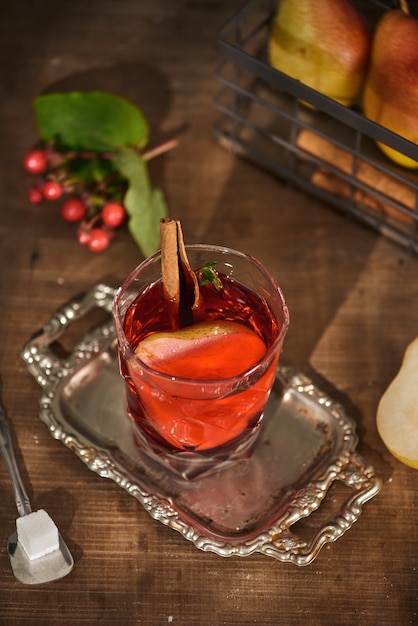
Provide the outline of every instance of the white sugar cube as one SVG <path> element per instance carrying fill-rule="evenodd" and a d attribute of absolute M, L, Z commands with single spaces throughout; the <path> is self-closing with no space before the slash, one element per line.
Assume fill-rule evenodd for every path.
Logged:
<path fill-rule="evenodd" d="M 59 549 L 59 537 L 58 530 L 54 522 L 43 509 L 37 511 L 16 519 L 16 524 L 18 541 L 31 561 Z"/>

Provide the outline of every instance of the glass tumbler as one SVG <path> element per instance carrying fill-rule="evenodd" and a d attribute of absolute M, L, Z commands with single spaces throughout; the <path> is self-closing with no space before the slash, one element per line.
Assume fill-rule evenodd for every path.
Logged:
<path fill-rule="evenodd" d="M 198 324 L 236 324 L 232 332 L 214 341 L 212 351 L 194 361 L 190 352 L 191 365 L 187 371 L 188 353 L 181 353 L 182 363 L 175 363 L 176 355 L 170 355 L 172 371 L 164 371 L 141 359 L 137 346 L 146 337 L 160 332 L 175 345 L 187 345 L 182 340 L 195 332 L 191 326 L 175 331 L 171 324 L 161 282 L 161 252 L 155 253 L 133 270 L 116 293 L 113 310 L 117 334 L 120 371 L 126 383 L 127 409 L 133 425 L 136 445 L 145 462 L 156 463 L 186 480 L 190 480 L 248 456 L 256 438 L 275 377 L 275 371 L 289 323 L 289 313 L 280 287 L 259 261 L 243 253 L 223 247 L 207 245 L 191 245 L 186 248 L 191 267 L 195 270 L 207 266 L 214 267 L 221 284 L 220 289 L 210 285 L 200 287 L 204 305 L 204 317 Z M 251 361 L 252 346 L 257 347 L 255 360 Z M 188 375 L 178 374 L 184 364 Z"/>

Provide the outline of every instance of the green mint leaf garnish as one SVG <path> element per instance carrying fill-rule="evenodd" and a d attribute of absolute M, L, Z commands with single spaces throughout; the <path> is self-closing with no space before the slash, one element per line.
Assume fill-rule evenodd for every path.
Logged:
<path fill-rule="evenodd" d="M 197 270 L 197 275 L 198 281 L 200 286 L 205 286 L 209 284 L 213 285 L 217 291 L 221 291 L 222 287 L 222 283 L 220 279 L 218 274 L 214 268 L 216 261 L 212 261 L 207 263 L 201 268 Z"/>

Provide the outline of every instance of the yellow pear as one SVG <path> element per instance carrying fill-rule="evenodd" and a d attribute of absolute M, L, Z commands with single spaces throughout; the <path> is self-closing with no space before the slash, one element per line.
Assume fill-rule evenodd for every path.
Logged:
<path fill-rule="evenodd" d="M 377 413 L 377 426 L 379 434 L 389 451 L 400 461 L 418 470 L 418 337 L 407 346 L 400 370 L 383 395 L 379 403 Z"/>
<path fill-rule="evenodd" d="M 387 12 L 380 21 L 377 26 L 373 42 L 369 70 L 365 84 L 363 100 L 363 109 L 366 117 L 418 145 L 418 20 L 399 9 Z M 393 161 L 405 167 L 418 168 L 418 161 L 410 158 L 384 144 L 378 142 L 379 147 Z"/>
<path fill-rule="evenodd" d="M 273 67 L 346 106 L 352 106 L 360 95 L 368 66 L 371 44 L 371 31 L 363 18 L 348 0 L 280 0 L 274 20 L 268 46 L 269 62 Z"/>

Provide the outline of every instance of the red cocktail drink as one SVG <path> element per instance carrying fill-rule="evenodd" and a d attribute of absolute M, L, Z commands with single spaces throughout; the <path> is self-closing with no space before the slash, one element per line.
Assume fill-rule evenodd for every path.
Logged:
<path fill-rule="evenodd" d="M 253 437 L 260 423 L 273 382 L 281 348 L 289 323 L 288 311 L 279 287 L 257 260 L 240 253 L 218 246 L 187 246 L 190 265 L 198 272 L 209 263 L 216 273 L 216 283 L 203 281 L 200 286 L 201 305 L 195 319 L 183 327 L 175 327 L 163 293 L 160 270 L 160 252 L 143 262 L 128 278 L 118 292 L 114 306 L 114 314 L 118 336 L 121 372 L 126 381 L 128 409 L 140 442 L 156 454 L 169 456 L 181 454 L 191 461 L 199 454 L 215 460 L 228 449 L 232 455 Z"/>

